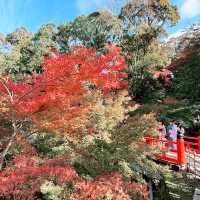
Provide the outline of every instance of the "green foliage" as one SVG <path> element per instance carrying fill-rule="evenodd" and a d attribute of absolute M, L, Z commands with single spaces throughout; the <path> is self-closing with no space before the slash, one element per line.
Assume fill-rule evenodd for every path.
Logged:
<path fill-rule="evenodd" d="M 163 169 L 161 167 L 151 160 L 149 160 L 145 158 L 141 158 L 141 159 L 134 160 L 134 161 L 130 163 L 130 167 L 133 172 L 135 172 L 135 174 L 139 175 L 141 182 L 142 180 L 142 176 L 146 178 L 146 180 L 150 180 L 156 184 L 160 182 L 163 178 Z"/>
<path fill-rule="evenodd" d="M 178 97 L 184 99 L 188 99 L 193 102 L 198 101 L 200 100 L 200 83 L 199 79 L 200 67 L 200 33 L 199 28 L 191 27 L 191 29 L 186 30 L 186 34 L 183 36 L 179 42 L 178 49 L 179 54 L 178 54 L 176 59 L 172 62 L 171 67 L 174 71 L 174 77 L 175 77 L 173 85 L 173 94 Z M 189 38 L 188 36 L 189 33 Z"/>
<path fill-rule="evenodd" d="M 195 188 L 199 186 L 199 182 L 196 178 L 188 176 L 187 175 L 186 173 L 173 173 L 165 170 L 164 177 L 165 186 L 169 194 L 167 200 L 170 199 L 180 199 L 185 200 L 192 199 L 193 197 Z"/>
<path fill-rule="evenodd" d="M 95 138 L 94 144 L 92 144 L 87 147 L 87 151 L 83 154 L 83 159 L 82 157 L 80 165 L 81 164 L 83 165 L 82 169 L 85 168 L 93 178 L 99 175 L 117 170 L 117 166 L 118 164 L 116 159 L 120 159 L 116 157 L 117 152 L 116 151 L 116 147 L 111 144 L 109 144 L 102 140 L 96 139 Z"/>
<path fill-rule="evenodd" d="M 163 81 L 154 78 L 153 75 L 156 71 L 158 71 L 164 67 L 165 67 L 170 63 L 170 59 L 168 51 L 167 51 L 170 47 L 157 40 L 155 40 L 151 42 L 150 46 L 148 46 L 147 52 L 143 54 L 139 54 L 138 57 L 136 57 L 129 61 L 129 84 L 131 93 L 136 99 L 144 102 L 145 101 L 151 101 L 162 100 L 166 95 L 166 89 L 167 89 Z"/>
<path fill-rule="evenodd" d="M 40 186 L 40 190 L 43 195 L 44 195 L 44 199 L 47 200 L 60 200 L 61 197 L 60 196 L 63 191 L 63 188 L 59 186 L 54 184 L 54 183 L 47 181 L 45 182 Z"/>
<path fill-rule="evenodd" d="M 77 191 L 77 190 L 73 184 L 72 182 L 67 182 L 67 181 L 62 185 L 58 185 L 52 182 L 53 181 L 48 181 L 46 180 L 40 187 L 40 191 L 42 195 L 42 199 L 47 200 L 61 200 L 59 199 L 67 200 L 71 199 L 71 194 L 72 194 Z"/>
<path fill-rule="evenodd" d="M 175 74 L 174 89 L 174 94 L 179 97 L 188 99 L 194 102 L 195 101 L 199 101 L 200 99 L 200 82 L 199 78 L 200 68 L 200 58 L 199 53 L 193 53 L 189 59 L 183 64 L 180 67 Z"/>
<path fill-rule="evenodd" d="M 121 141 L 128 142 L 132 142 L 136 140 L 140 139 L 146 134 L 151 135 L 155 135 L 156 133 L 157 122 L 156 118 L 156 114 L 154 113 L 152 108 L 148 105 L 146 106 L 142 106 L 136 109 L 135 111 L 129 112 L 130 117 L 128 118 L 126 122 L 117 132 L 119 134 L 115 134 L 115 138 L 116 137 Z"/>
<path fill-rule="evenodd" d="M 169 105 L 164 105 L 160 110 L 158 117 L 158 119 L 163 121 L 167 123 L 174 120 L 181 123 L 186 129 L 191 130 L 195 129 L 196 126 L 195 121 L 198 120 L 198 119 L 200 115 L 200 106 L 199 104 L 195 104 L 191 105 L 190 102 L 186 102 L 182 101 L 182 102 Z"/>
<path fill-rule="evenodd" d="M 163 23 L 167 23 L 170 25 L 175 25 L 180 18 L 179 13 L 178 15 L 177 7 L 173 5 L 168 1 L 170 0 L 163 0 L 159 1 L 151 0 L 146 1 L 140 0 L 136 1 L 132 0 L 126 4 L 122 7 L 120 17 L 127 22 L 127 26 L 132 26 L 133 23 L 136 26 L 142 22 L 151 26 L 152 27 L 161 28 L 163 24 Z"/>
<path fill-rule="evenodd" d="M 97 133 L 107 133 L 113 130 L 114 126 L 115 127 L 125 119 L 127 110 L 125 107 L 128 103 L 130 99 L 127 90 L 122 90 L 120 91 L 112 92 L 106 95 L 102 95 L 102 93 L 97 93 L 96 96 L 96 102 L 94 106 L 94 112 L 90 114 L 88 126 L 93 127 Z"/>
<path fill-rule="evenodd" d="M 104 11 L 105 12 L 98 13 L 94 13 L 88 16 L 80 16 L 78 17 L 73 21 L 69 23 L 61 25 L 58 28 L 58 32 L 56 35 L 56 40 L 58 43 L 60 47 L 62 52 L 63 52 L 67 51 L 70 45 L 75 44 L 81 44 L 88 48 L 93 47 L 94 47 L 98 50 L 100 50 L 105 47 L 105 44 L 112 40 L 114 36 L 111 32 L 114 32 L 115 26 L 115 24 L 111 24 L 113 18 L 114 21 L 115 17 L 112 13 L 111 13 Z M 104 17 L 109 17 L 110 19 L 109 21 L 108 19 Z"/>
<path fill-rule="evenodd" d="M 163 68 L 169 61 L 168 53 L 163 45 L 156 40 L 164 33 L 164 24 L 174 25 L 178 22 L 179 17 L 176 6 L 171 5 L 168 0 L 158 1 L 142 1 L 130 1 L 122 7 L 120 17 L 122 20 L 125 28 L 121 43 L 124 53 L 126 57 L 129 68 L 129 83 L 130 89 L 132 96 L 138 98 L 136 99 L 141 99 L 145 97 L 148 99 L 156 98 L 153 93 L 156 93 L 157 90 L 162 90 L 164 93 L 163 85 L 159 85 L 152 77 L 152 73 L 155 67 Z"/>
<path fill-rule="evenodd" d="M 113 129 L 111 133 L 107 132 L 103 136 L 101 132 L 97 135 L 91 136 L 90 140 L 87 139 L 88 144 L 86 146 L 84 141 L 79 146 L 81 154 L 75 159 L 74 166 L 78 174 L 83 177 L 87 179 L 94 178 L 97 176 L 113 171 L 120 171 L 123 175 L 125 179 L 130 180 L 136 180 L 140 182 L 144 182 L 143 176 L 157 180 L 161 180 L 161 173 L 160 169 L 153 165 L 152 161 L 148 160 L 146 157 L 151 151 L 147 146 L 143 144 L 140 140 L 144 134 L 154 134 L 156 131 L 156 120 L 154 114 L 150 113 L 145 115 L 137 115 L 133 117 L 128 118 L 125 124 L 122 124 Z M 140 163 L 140 168 L 133 168 L 135 162 Z"/>
<path fill-rule="evenodd" d="M 0 60 L 0 69 L 1 71 L 5 71 L 11 74 L 21 73 L 25 73 L 26 71 L 26 69 L 21 64 L 21 50 L 28 47 L 30 45 L 31 45 L 32 34 L 28 32 L 25 28 L 17 28 L 15 32 L 8 34 L 6 38 L 6 41 L 12 45 L 10 51 L 7 51 L 1 55 Z"/>
<path fill-rule="evenodd" d="M 195 130 L 199 128 L 197 127 L 200 127 L 199 119 L 200 115 L 200 105 L 198 102 L 194 104 L 192 104 L 188 101 L 182 100 L 182 101 L 174 99 L 175 100 L 170 100 L 173 102 L 167 102 L 166 98 L 163 103 L 149 103 L 143 104 L 133 111 L 130 111 L 129 114 L 131 117 L 138 118 L 147 115 L 147 116 L 153 112 L 155 112 L 155 116 L 158 121 L 162 121 L 166 124 L 174 120 L 181 123 L 185 128 L 186 129 L 191 130 Z M 146 128 L 153 122 L 147 122 L 146 125 L 144 121 L 144 127 Z M 152 133 L 153 134 L 157 134 L 156 132 Z M 198 134 L 198 131 L 195 132 Z"/>
<path fill-rule="evenodd" d="M 73 164 L 73 166 L 79 176 L 85 179 L 90 180 L 92 179 L 92 177 L 89 171 L 82 165 L 81 164 L 79 161 L 75 161 Z"/>
<path fill-rule="evenodd" d="M 56 48 L 57 46 L 53 39 L 56 30 L 54 24 L 46 24 L 41 27 L 37 33 L 33 34 L 29 33 L 25 28 L 20 28 L 16 29 L 16 31 L 11 33 L 7 35 L 6 40 L 11 46 L 9 51 L 7 51 L 0 56 L 0 68 L 1 72 L 6 72 L 12 75 L 14 79 L 18 79 L 22 76 L 27 74 L 31 74 L 33 71 L 39 73 L 41 72 L 41 67 L 44 56 L 50 55 L 50 48 Z"/>
<path fill-rule="evenodd" d="M 32 145 L 36 148 L 39 153 L 47 156 L 51 158 L 52 158 L 59 155 L 69 154 L 73 151 L 72 150 L 70 147 L 70 146 L 66 140 L 66 139 L 53 135 L 55 134 L 43 133 L 39 133 L 35 138 L 33 142 L 32 140 Z"/>

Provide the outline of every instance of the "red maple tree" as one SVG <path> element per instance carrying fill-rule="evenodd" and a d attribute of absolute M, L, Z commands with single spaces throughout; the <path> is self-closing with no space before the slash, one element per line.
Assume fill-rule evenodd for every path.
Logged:
<path fill-rule="evenodd" d="M 0 195 L 7 198 L 12 197 L 17 200 L 25 199 L 30 200 L 37 199 L 37 195 L 40 190 L 40 187 L 46 180 L 51 181 L 53 180 L 56 185 L 62 186 L 66 183 L 71 183 L 75 189 L 70 195 L 70 199 L 91 200 L 96 200 L 103 199 L 107 197 L 118 200 L 122 200 L 141 199 L 148 200 L 149 196 L 146 185 L 129 181 L 130 182 L 124 182 L 122 176 L 117 172 L 113 172 L 110 174 L 102 175 L 90 181 L 87 181 L 79 177 L 73 168 L 68 165 L 61 159 L 50 160 L 46 160 L 41 163 L 39 162 L 37 157 L 29 157 L 21 155 L 14 159 L 14 163 L 13 167 L 8 167 L 2 172 L 0 172 Z"/>
<path fill-rule="evenodd" d="M 69 126 L 76 126 L 77 124 L 76 117 L 82 118 L 81 117 L 91 111 L 94 100 L 92 93 L 94 89 L 101 90 L 104 94 L 110 90 L 118 90 L 127 87 L 126 73 L 122 72 L 122 70 L 127 68 L 124 60 L 120 53 L 120 48 L 113 45 L 107 45 L 107 53 L 103 54 L 99 54 L 92 48 L 86 48 L 82 46 L 73 47 L 69 53 L 59 55 L 58 54 L 53 57 L 45 59 L 43 65 L 43 74 L 38 74 L 34 73 L 20 82 L 14 82 L 7 76 L 0 76 L 0 108 L 2 113 L 10 119 L 13 127 L 13 134 L 5 150 L 1 156 L 1 163 L 4 158 L 6 153 L 14 140 L 15 136 L 19 132 L 18 127 L 19 121 L 28 118 L 37 123 L 38 127 L 43 127 L 47 128 L 52 127 L 55 129 L 58 127 Z"/>

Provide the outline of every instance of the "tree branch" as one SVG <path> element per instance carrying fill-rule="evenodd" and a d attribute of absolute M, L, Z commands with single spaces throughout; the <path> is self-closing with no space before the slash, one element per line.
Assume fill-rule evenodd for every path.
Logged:
<path fill-rule="evenodd" d="M 0 171 L 2 171 L 3 166 L 5 159 L 5 158 L 7 154 L 10 149 L 10 148 L 12 145 L 17 133 L 17 129 L 16 122 L 14 122 L 12 123 L 13 129 L 13 133 L 8 144 L 7 145 L 6 149 L 3 151 L 0 157 Z"/>

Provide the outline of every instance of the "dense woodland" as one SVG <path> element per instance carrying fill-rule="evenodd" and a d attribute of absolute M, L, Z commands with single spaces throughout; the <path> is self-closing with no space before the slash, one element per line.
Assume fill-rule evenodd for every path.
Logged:
<path fill-rule="evenodd" d="M 200 83 L 199 79 L 200 67 L 200 26 L 196 25 L 187 30 L 178 38 L 168 40 L 162 39 L 167 37 L 166 29 L 176 25 L 180 17 L 176 6 L 171 4 L 166 0 L 137 0 L 126 3 L 121 7 L 118 14 L 109 10 L 96 11 L 86 16 L 79 16 L 72 21 L 64 24 L 43 24 L 36 33 L 31 33 L 23 26 L 5 36 L 1 35 L 0 64 L 0 200 L 30 200 L 34 199 L 53 200 L 150 200 L 150 182 L 153 187 L 158 199 L 172 199 L 168 190 L 160 191 L 165 184 L 166 174 L 172 174 L 167 166 L 161 166 L 149 158 L 157 151 L 143 143 L 144 134 L 153 135 L 158 135 L 157 125 L 159 121 L 169 121 L 175 119 L 182 123 L 189 134 L 195 136 L 199 135 L 200 121 Z M 182 173 L 174 175 L 185 182 L 186 178 Z"/>

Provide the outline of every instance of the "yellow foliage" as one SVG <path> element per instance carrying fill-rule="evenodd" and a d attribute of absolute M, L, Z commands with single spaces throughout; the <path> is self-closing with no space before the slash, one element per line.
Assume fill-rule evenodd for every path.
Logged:
<path fill-rule="evenodd" d="M 96 103 L 94 106 L 94 111 L 90 116 L 90 126 L 95 128 L 96 133 L 107 133 L 120 123 L 125 119 L 126 110 L 126 106 L 129 100 L 128 93 L 126 90 L 122 90 L 124 91 L 120 91 L 107 94 L 105 98 L 100 92 L 96 96 Z"/>

